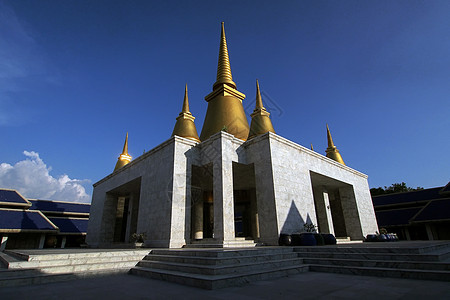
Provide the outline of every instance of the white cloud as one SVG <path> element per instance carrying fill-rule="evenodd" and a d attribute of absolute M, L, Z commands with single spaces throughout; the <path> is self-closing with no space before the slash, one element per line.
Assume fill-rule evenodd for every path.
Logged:
<path fill-rule="evenodd" d="M 90 180 L 84 180 L 72 179 L 66 174 L 59 176 L 57 179 L 50 174 L 51 168 L 46 165 L 37 152 L 31 151 L 24 151 L 23 153 L 27 158 L 12 165 L 5 163 L 0 163 L 0 187 L 14 189 L 18 190 L 24 197 L 29 198 L 52 200 L 80 202 L 87 203 L 91 201 L 91 196 L 87 194 L 83 184 L 89 184 Z"/>

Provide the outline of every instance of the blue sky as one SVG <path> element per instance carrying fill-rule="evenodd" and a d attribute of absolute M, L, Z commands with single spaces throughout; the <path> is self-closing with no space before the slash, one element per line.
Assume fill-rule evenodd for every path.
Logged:
<path fill-rule="evenodd" d="M 93 184 L 112 171 L 122 148 L 125 135 L 129 131 L 129 153 L 135 158 L 169 138 L 182 104 L 185 83 L 188 84 L 191 111 L 196 118 L 197 130 L 201 131 L 207 104 L 204 100 L 215 81 L 221 20 L 225 25 L 233 77 L 239 90 L 247 95 L 244 105 L 250 114 L 255 101 L 255 80 L 259 79 L 265 105 L 272 114 L 272 122 L 278 134 L 302 145 L 324 154 L 327 146 L 325 123 L 329 124 L 334 141 L 347 165 L 369 175 L 369 186 L 376 187 L 404 181 L 410 186 L 432 187 L 445 185 L 449 181 L 450 43 L 450 1 L 259 1 L 191 1 L 26 1 L 17 1 L 0 1 L 0 131 L 3 145 L 0 149 L 0 186 L 6 188 L 18 188 L 28 197 L 89 201 Z"/>

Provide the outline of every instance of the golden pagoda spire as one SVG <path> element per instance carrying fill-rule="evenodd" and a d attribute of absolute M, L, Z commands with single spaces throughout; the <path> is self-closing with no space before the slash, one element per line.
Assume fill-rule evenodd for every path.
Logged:
<path fill-rule="evenodd" d="M 222 22 L 220 47 L 217 74 L 217 79 L 213 86 L 213 91 L 204 98 L 208 102 L 208 106 L 200 137 L 201 142 L 207 139 L 212 135 L 221 131 L 225 127 L 227 132 L 233 135 L 237 138 L 246 141 L 249 133 L 249 127 L 247 118 L 241 101 L 245 99 L 245 95 L 236 89 L 236 85 L 232 79 L 230 64 L 225 36 L 224 23 Z"/>
<path fill-rule="evenodd" d="M 130 162 L 132 158 L 128 153 L 128 132 L 127 132 L 123 149 L 122 153 L 118 158 L 114 171 L 118 170 L 119 169 L 124 166 Z"/>
<path fill-rule="evenodd" d="M 329 124 L 326 125 L 327 129 L 327 133 L 328 147 L 326 150 L 326 156 L 331 159 L 336 161 L 344 165 L 346 165 L 345 164 L 339 152 L 339 151 L 334 144 L 332 138 L 328 125 Z"/>
<path fill-rule="evenodd" d="M 270 131 L 271 132 L 275 133 L 272 123 L 269 117 L 270 113 L 266 111 L 264 107 L 262 102 L 262 98 L 260 93 L 260 89 L 258 80 L 256 80 L 256 102 L 254 111 L 251 115 L 252 119 L 248 139 L 252 138 Z"/>
<path fill-rule="evenodd" d="M 173 131 L 172 136 L 176 135 L 182 137 L 194 140 L 195 141 L 200 142 L 196 128 L 194 122 L 195 118 L 189 110 L 187 83 L 185 87 L 185 92 L 183 104 L 182 111 L 176 119 L 177 120 Z"/>
<path fill-rule="evenodd" d="M 222 84 L 226 84 L 235 89 L 236 89 L 236 84 L 233 82 L 228 52 L 226 39 L 225 35 L 224 22 L 221 22 L 221 37 L 219 53 L 217 73 L 217 78 L 215 83 L 212 88 L 215 89 L 218 85 Z"/>

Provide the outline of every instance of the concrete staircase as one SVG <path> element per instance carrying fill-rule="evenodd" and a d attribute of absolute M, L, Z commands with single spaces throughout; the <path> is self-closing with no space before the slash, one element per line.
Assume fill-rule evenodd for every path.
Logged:
<path fill-rule="evenodd" d="M 16 250 L 0 252 L 0 287 L 25 285 L 70 280 L 76 278 L 81 278 L 114 274 L 119 273 L 126 273 L 140 261 L 151 250 L 113 250 L 77 249 L 56 249 L 54 250 Z"/>
<path fill-rule="evenodd" d="M 184 248 L 249 248 L 257 246 L 257 245 L 254 241 L 254 240 L 247 239 L 243 237 L 237 237 L 233 240 L 227 241 L 220 241 L 220 242 L 212 238 L 208 238 L 195 241 L 196 240 L 190 242 L 192 243 L 184 246 Z"/>
<path fill-rule="evenodd" d="M 154 250 L 130 270 L 131 274 L 157 279 L 208 289 L 214 289 L 244 284 L 253 281 L 281 277 L 308 271 L 308 266 L 304 265 L 302 261 L 292 247 L 263 247 L 265 248 L 241 249 L 202 249 Z"/>
<path fill-rule="evenodd" d="M 450 242 L 394 242 L 392 243 L 367 243 L 343 244 L 330 246 L 298 247 L 207 248 L 157 249 L 152 250 L 112 249 L 105 250 L 95 249 L 67 249 L 19 250 L 0 252 L 0 287 L 44 283 L 84 277 L 107 275 L 117 273 L 128 273 L 208 289 L 214 289 L 245 284 L 252 281 L 271 279 L 310 271 L 400 278 L 450 281 Z"/>
<path fill-rule="evenodd" d="M 440 243 L 425 246 L 419 242 L 414 245 L 401 243 L 396 247 L 395 243 L 391 244 L 381 243 L 366 243 L 360 247 L 354 245 L 347 247 L 342 245 L 338 247 L 334 246 L 322 247 L 299 247 L 295 248 L 295 252 L 302 258 L 304 263 L 308 265 L 310 271 L 321 272 L 329 272 L 346 274 L 401 278 L 429 280 L 450 281 L 450 243 Z"/>

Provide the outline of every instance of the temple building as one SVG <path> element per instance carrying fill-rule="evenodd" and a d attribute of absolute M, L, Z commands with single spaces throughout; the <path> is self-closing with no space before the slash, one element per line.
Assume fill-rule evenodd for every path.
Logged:
<path fill-rule="evenodd" d="M 277 245 L 280 233 L 292 233 L 301 231 L 305 223 L 316 224 L 321 233 L 332 233 L 339 237 L 347 237 L 353 240 L 362 240 L 365 235 L 375 233 L 378 229 L 366 175 L 346 166 L 332 139 L 330 131 L 327 125 L 328 146 L 325 156 L 295 143 L 277 134 L 262 100 L 258 82 L 256 82 L 256 105 L 251 117 L 250 127 L 243 106 L 244 94 L 238 90 L 232 76 L 224 27 L 222 23 L 217 75 L 212 91 L 206 96 L 207 110 L 200 137 L 194 122 L 195 118 L 189 109 L 188 90 L 186 85 L 182 109 L 176 120 L 172 136 L 155 148 L 132 160 L 127 151 L 128 135 L 114 172 L 94 184 L 94 188 L 86 241 L 92 248 L 132 242 L 131 237 L 135 232 L 145 234 L 145 244 L 149 247 L 167 247 L 171 248 L 204 246 L 225 247 L 253 246 L 258 243 L 264 245 Z"/>

